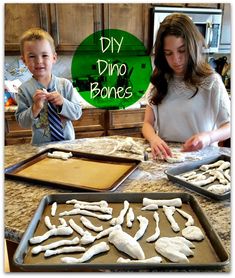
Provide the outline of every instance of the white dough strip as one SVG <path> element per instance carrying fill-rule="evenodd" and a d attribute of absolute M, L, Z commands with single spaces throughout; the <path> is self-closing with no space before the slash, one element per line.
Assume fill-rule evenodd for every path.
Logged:
<path fill-rule="evenodd" d="M 173 215 L 175 211 L 175 207 L 171 206 L 169 207 L 164 205 L 163 208 L 163 210 L 167 218 L 171 225 L 172 230 L 175 232 L 179 232 L 180 230 L 179 226 L 178 225 L 173 216 Z"/>
<path fill-rule="evenodd" d="M 113 230 L 117 229 L 121 229 L 121 226 L 119 225 L 115 225 L 117 226 L 113 226 L 106 229 L 102 231 L 96 235 L 96 239 L 100 239 L 101 238 L 109 235 Z"/>
<path fill-rule="evenodd" d="M 137 260 L 125 259 L 121 257 L 120 256 L 117 260 L 117 263 L 160 263 L 162 262 L 162 258 L 159 256 L 154 256 L 156 257 L 152 257 L 147 259 L 141 260 Z"/>
<path fill-rule="evenodd" d="M 128 228 L 131 228 L 133 224 L 133 222 L 135 218 L 135 216 L 132 208 L 129 208 L 129 209 L 127 213 L 126 218 L 127 224 L 126 224 Z"/>
<path fill-rule="evenodd" d="M 79 200 L 74 199 L 66 201 L 67 204 L 75 204 L 88 205 L 92 206 L 97 205 L 101 207 L 108 207 L 108 205 L 107 201 L 103 200 L 94 202 L 81 201 Z"/>
<path fill-rule="evenodd" d="M 85 232 L 82 227 L 81 228 L 78 224 L 77 225 L 73 219 L 69 219 L 69 224 L 76 232 L 82 236 L 86 233 Z"/>
<path fill-rule="evenodd" d="M 74 208 L 84 209 L 90 211 L 96 211 L 104 213 L 107 213 L 112 215 L 113 208 L 104 206 L 92 205 L 82 204 L 78 203 L 74 205 Z"/>
<path fill-rule="evenodd" d="M 207 164 L 201 165 L 199 169 L 203 171 L 207 171 L 208 169 L 218 167 L 224 163 L 224 161 L 222 160 L 220 160 L 216 162 L 211 164 Z"/>
<path fill-rule="evenodd" d="M 88 216 L 95 217 L 101 220 L 109 220 L 113 217 L 109 214 L 104 214 L 102 215 L 98 214 L 85 210 L 77 209 L 73 209 L 73 210 L 61 212 L 59 215 L 60 216 L 77 215 L 83 215 Z"/>
<path fill-rule="evenodd" d="M 222 171 L 230 167 L 230 162 L 229 161 L 225 161 L 224 163 L 219 166 L 217 170 L 221 170 Z"/>
<path fill-rule="evenodd" d="M 182 206 L 182 202 L 181 198 L 177 198 L 162 200 L 161 199 L 157 200 L 147 198 L 143 198 L 143 206 L 146 206 L 152 204 L 156 204 L 160 207 L 164 206 L 163 205 L 167 206 L 171 206 L 180 207 Z"/>
<path fill-rule="evenodd" d="M 81 215 L 80 220 L 85 227 L 96 232 L 99 232 L 103 230 L 103 226 L 99 226 L 99 227 L 92 224 L 90 220 L 87 218 L 83 216 L 82 217 Z"/>
<path fill-rule="evenodd" d="M 37 244 L 42 242 L 43 241 L 44 241 L 50 237 L 55 236 L 59 236 L 63 235 L 63 236 L 67 235 L 71 235 L 73 233 L 73 229 L 70 227 L 63 227 L 59 228 L 55 228 L 48 231 L 44 234 L 43 235 L 34 237 L 29 240 L 31 244 Z"/>
<path fill-rule="evenodd" d="M 124 218 L 129 208 L 129 203 L 126 199 L 124 202 L 124 206 L 122 210 L 120 212 L 117 218 L 113 218 L 111 222 L 111 225 L 122 225 L 124 221 Z"/>
<path fill-rule="evenodd" d="M 157 210 L 158 209 L 158 205 L 156 204 L 150 204 L 146 206 L 141 208 L 141 210 Z"/>
<path fill-rule="evenodd" d="M 55 216 L 57 208 L 57 202 L 53 202 L 52 206 L 51 207 L 51 216 Z"/>
<path fill-rule="evenodd" d="M 136 240 L 139 240 L 144 234 L 148 226 L 149 221 L 148 220 L 147 218 L 140 215 L 140 216 L 137 217 L 138 220 L 140 224 L 139 225 L 139 229 L 134 236 L 135 241 Z"/>
<path fill-rule="evenodd" d="M 53 249 L 61 246 L 68 245 L 77 245 L 79 242 L 79 238 L 77 237 L 73 238 L 75 239 L 69 240 L 63 240 L 57 241 L 47 245 L 40 245 L 33 248 L 32 249 L 32 254 L 36 254 L 35 255 L 41 252 L 45 251 L 49 249 Z"/>
<path fill-rule="evenodd" d="M 211 183 L 215 181 L 217 179 L 215 178 L 217 177 L 213 176 L 211 177 L 210 177 L 205 180 L 193 181 L 191 182 L 193 185 L 200 186 L 206 185 Z"/>
<path fill-rule="evenodd" d="M 83 252 L 86 250 L 84 247 L 78 246 L 71 246 L 73 247 L 69 246 L 71 247 L 64 247 L 59 249 L 51 250 L 50 249 L 46 250 L 45 254 L 44 252 L 44 257 L 48 257 L 54 255 L 56 255 L 64 253 L 68 253 Z"/>
<path fill-rule="evenodd" d="M 184 211 L 180 209 L 176 208 L 176 209 L 183 217 L 187 219 L 187 223 L 186 221 L 185 226 L 190 226 L 194 225 L 194 220 L 192 216 Z"/>
<path fill-rule="evenodd" d="M 94 256 L 101 253 L 109 251 L 109 245 L 105 242 L 101 242 L 95 245 L 94 245 L 84 253 L 82 257 L 78 259 L 73 257 L 65 257 L 61 258 L 61 261 L 65 263 L 81 263 L 87 261 L 93 257 Z"/>
<path fill-rule="evenodd" d="M 154 218 L 156 223 L 155 233 L 151 236 L 146 239 L 147 242 L 153 242 L 157 240 L 160 235 L 159 222 L 159 216 L 158 212 L 155 211 L 153 215 Z"/>
<path fill-rule="evenodd" d="M 56 228 L 56 225 L 52 225 L 50 219 L 50 217 L 49 216 L 45 216 L 44 220 L 46 227 L 50 230 Z"/>

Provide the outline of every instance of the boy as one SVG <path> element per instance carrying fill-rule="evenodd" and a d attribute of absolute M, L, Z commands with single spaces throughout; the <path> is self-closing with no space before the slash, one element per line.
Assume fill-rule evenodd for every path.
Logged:
<path fill-rule="evenodd" d="M 25 32 L 21 37 L 20 44 L 22 59 L 32 74 L 32 78 L 20 86 L 17 101 L 18 107 L 15 115 L 18 122 L 23 128 L 32 128 L 32 144 L 40 144 L 55 141 L 75 139 L 74 129 L 71 121 L 81 118 L 82 110 L 79 101 L 78 94 L 74 93 L 72 83 L 68 80 L 64 78 L 59 78 L 52 74 L 52 66 L 56 63 L 57 57 L 55 50 L 54 42 L 51 36 L 45 31 L 39 28 L 32 28 Z"/>

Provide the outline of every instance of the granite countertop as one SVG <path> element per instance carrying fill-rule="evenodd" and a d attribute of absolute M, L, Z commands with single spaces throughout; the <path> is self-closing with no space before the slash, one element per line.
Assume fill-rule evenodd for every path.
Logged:
<path fill-rule="evenodd" d="M 52 143 L 39 146 L 33 146 L 29 144 L 5 146 L 5 168 L 38 153 L 48 148 L 54 147 L 91 153 L 102 154 L 110 154 L 113 156 L 127 157 L 141 160 L 138 169 L 133 172 L 114 192 L 184 192 L 192 194 L 197 200 L 215 230 L 218 234 L 226 250 L 230 255 L 231 223 L 231 211 L 230 200 L 218 201 L 205 197 L 197 193 L 175 184 L 169 181 L 164 171 L 170 167 L 176 166 L 161 160 L 156 161 L 152 160 L 150 154 L 149 160 L 145 161 L 143 155 L 134 154 L 115 150 L 118 142 L 121 142 L 126 137 L 117 136 L 81 139 L 56 143 Z M 12 179 L 5 179 L 4 202 L 5 239 L 19 243 L 38 206 L 43 196 L 54 193 L 71 192 L 71 190 L 61 189 L 43 185 L 11 180 Z M 230 149 L 226 148 L 209 147 L 201 151 L 193 153 L 187 157 L 191 159 L 203 158 L 221 153 L 230 154 Z M 135 140 L 144 145 L 148 146 L 145 140 L 137 137 Z M 172 148 L 176 149 L 180 147 L 178 144 L 170 144 Z M 229 266 L 226 266 L 222 271 L 230 271 Z"/>

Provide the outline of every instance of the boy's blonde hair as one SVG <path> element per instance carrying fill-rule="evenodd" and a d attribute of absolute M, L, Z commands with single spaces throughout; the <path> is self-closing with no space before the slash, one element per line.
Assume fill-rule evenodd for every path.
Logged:
<path fill-rule="evenodd" d="M 44 30 L 40 28 L 31 28 L 24 32 L 20 39 L 20 47 L 21 55 L 24 55 L 24 43 L 27 41 L 43 40 L 44 39 L 48 41 L 51 47 L 53 53 L 55 53 L 55 46 L 54 41 L 50 34 Z"/>

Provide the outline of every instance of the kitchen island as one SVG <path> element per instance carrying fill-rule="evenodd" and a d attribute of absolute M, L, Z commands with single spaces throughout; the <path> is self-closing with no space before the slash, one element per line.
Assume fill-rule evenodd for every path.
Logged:
<path fill-rule="evenodd" d="M 193 195 L 197 200 L 215 230 L 218 234 L 226 250 L 230 255 L 231 221 L 231 211 L 230 200 L 220 201 L 212 200 L 171 182 L 167 178 L 164 171 L 170 167 L 176 166 L 161 160 L 153 161 L 150 154 L 149 158 L 146 162 L 143 155 L 127 152 L 117 150 L 117 144 L 126 138 L 118 136 L 113 136 L 109 137 L 91 138 L 47 144 L 39 146 L 33 146 L 29 144 L 5 146 L 5 167 L 7 167 L 32 156 L 46 149 L 54 147 L 58 148 L 91 153 L 133 158 L 141 161 L 138 167 L 114 192 L 185 192 Z M 25 182 L 5 179 L 4 200 L 4 210 L 5 238 L 9 247 L 13 245 L 15 246 L 19 243 L 39 204 L 44 195 L 67 192 L 72 192 L 72 190 L 67 190 L 39 184 L 32 184 Z M 220 153 L 230 155 L 230 149 L 226 148 L 209 147 L 204 150 L 195 153 L 196 156 L 203 158 Z M 148 145 L 144 139 L 139 138 L 135 138 L 136 141 L 148 147 Z M 230 266 L 229 265 L 218 271 L 230 272 Z M 172 148 L 179 148 L 179 144 L 170 144 Z"/>

